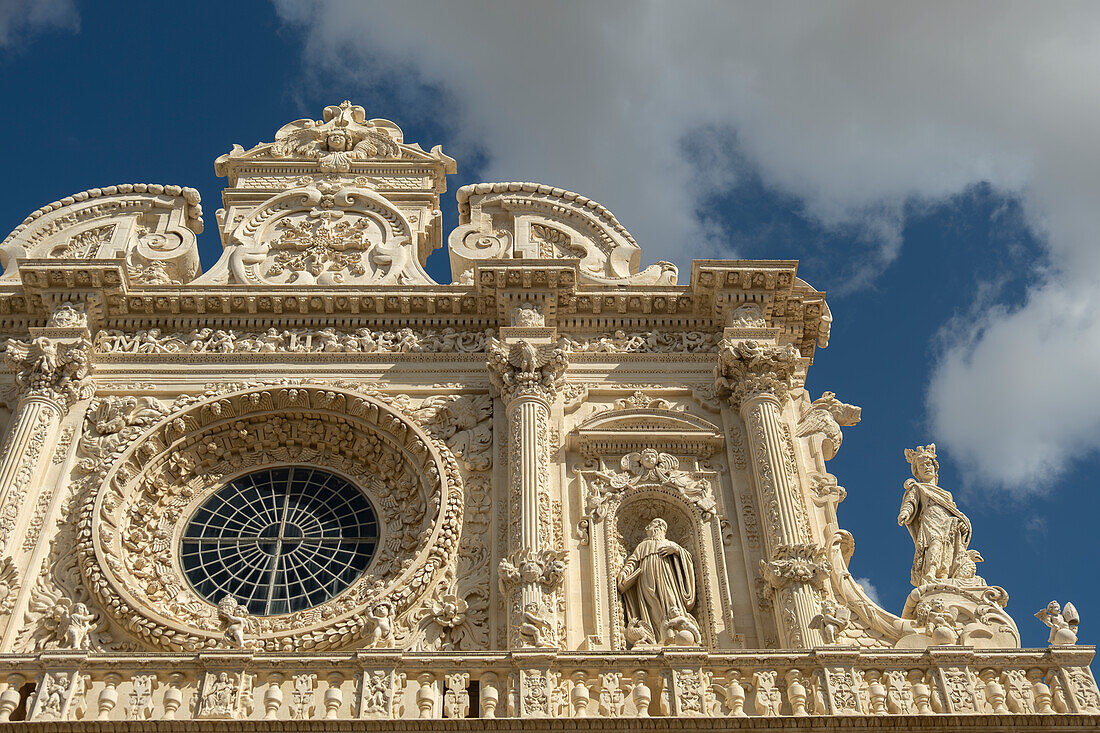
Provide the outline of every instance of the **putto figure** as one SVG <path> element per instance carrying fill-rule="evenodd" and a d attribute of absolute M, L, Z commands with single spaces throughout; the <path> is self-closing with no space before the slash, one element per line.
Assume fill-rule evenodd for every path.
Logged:
<path fill-rule="evenodd" d="M 973 574 L 973 565 L 981 556 L 967 548 L 972 534 L 971 522 L 957 507 L 950 492 L 937 485 L 939 466 L 936 456 L 935 444 L 905 450 L 905 456 L 911 466 L 914 478 L 904 482 L 905 491 L 897 522 L 908 529 L 916 546 L 911 577 L 913 586 L 946 581 L 964 581 L 969 585 L 983 585 L 984 581 Z"/>
<path fill-rule="evenodd" d="M 1035 617 L 1039 619 L 1050 628 L 1049 644 L 1058 646 L 1067 645 L 1075 645 L 1077 641 L 1077 628 L 1079 624 L 1079 616 L 1073 604 L 1067 602 L 1063 608 L 1057 601 L 1051 601 L 1046 608 L 1036 613 Z"/>
<path fill-rule="evenodd" d="M 242 605 L 231 595 L 227 595 L 218 603 L 218 617 L 224 628 L 223 641 L 232 648 L 243 649 L 248 645 L 245 636 L 246 629 L 250 631 L 254 631 L 255 620 L 249 615 L 247 609 Z"/>
<path fill-rule="evenodd" d="M 655 639 L 664 644 L 687 643 L 686 637 L 678 632 L 684 627 L 683 620 L 695 605 L 696 596 L 694 563 L 691 554 L 678 544 L 666 538 L 668 523 L 657 517 L 646 526 L 646 539 L 642 540 L 627 559 L 618 577 L 618 589 L 622 597 L 628 628 L 633 624 L 648 628 Z"/>

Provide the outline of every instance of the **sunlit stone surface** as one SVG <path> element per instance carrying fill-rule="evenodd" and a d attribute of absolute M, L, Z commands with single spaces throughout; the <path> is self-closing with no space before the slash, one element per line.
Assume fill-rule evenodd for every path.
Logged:
<path fill-rule="evenodd" d="M 982 534 L 939 481 L 935 445 L 897 448 L 914 475 L 899 491 L 899 542 L 913 542 L 912 591 L 899 615 L 877 606 L 846 570 L 855 545 L 837 513 L 846 493 L 826 467 L 861 414 L 834 394 L 810 395 L 802 386 L 833 321 L 823 294 L 799 278 L 793 261 L 696 261 L 682 278 L 668 262 L 642 266 L 641 247 L 607 209 L 578 194 L 535 183 L 476 184 L 458 190 L 460 222 L 446 234 L 438 203 L 455 160 L 404 141 L 400 128 L 346 102 L 279 128 L 272 142 L 233 150 L 214 164 L 229 183 L 214 221 L 225 251 L 211 270 L 200 272 L 196 241 L 204 222 L 195 190 L 138 183 L 85 191 L 38 209 L 0 244 L 0 319 L 5 337 L 5 436 L 0 454 L 0 721 L 115 721 L 116 728 L 213 729 L 223 720 L 253 721 L 255 729 L 339 726 L 342 722 L 426 718 L 439 730 L 473 717 L 485 728 L 546 728 L 539 718 L 603 718 L 592 727 L 635 729 L 643 716 L 686 730 L 779 724 L 758 718 L 817 716 L 816 727 L 908 728 L 919 715 L 925 728 L 1095 728 L 1100 700 L 1071 602 L 1016 616 L 1051 628 L 1049 649 L 1023 649 L 1005 589 L 978 574 Z M 423 269 L 429 253 L 447 243 L 454 282 L 437 285 Z"/>

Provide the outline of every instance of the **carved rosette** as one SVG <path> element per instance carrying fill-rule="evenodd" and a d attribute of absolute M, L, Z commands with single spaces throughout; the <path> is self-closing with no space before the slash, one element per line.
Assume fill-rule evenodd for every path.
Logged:
<path fill-rule="evenodd" d="M 368 610 L 384 600 L 393 606 L 399 640 L 408 614 L 429 600 L 444 571 L 454 561 L 461 525 L 463 490 L 458 462 L 443 441 L 428 436 L 414 422 L 381 399 L 345 389 L 302 385 L 261 387 L 179 400 L 170 414 L 164 415 L 105 458 L 112 461 L 104 472 L 96 460 L 83 461 L 80 468 L 91 475 L 77 515 L 78 561 L 85 584 L 117 624 L 155 647 L 187 651 L 218 646 L 222 633 L 215 605 L 195 595 L 185 580 L 173 549 L 189 516 L 201 502 L 235 476 L 270 465 L 309 464 L 341 474 L 364 489 L 379 512 L 382 532 L 378 551 L 364 575 L 340 595 L 319 606 L 290 614 L 257 618 L 256 647 L 269 651 L 341 648 L 371 634 Z"/>
<path fill-rule="evenodd" d="M 795 385 L 800 369 L 800 355 L 797 349 L 789 344 L 781 346 L 764 344 L 751 340 L 735 342 L 724 340 L 718 353 L 719 361 L 715 374 L 718 392 L 729 399 L 732 406 L 737 409 L 753 398 L 762 395 L 770 395 L 782 403 L 787 397 L 790 389 Z"/>
<path fill-rule="evenodd" d="M 40 336 L 27 341 L 9 339 L 5 342 L 3 355 L 6 365 L 14 372 L 16 386 L 21 398 L 26 399 L 36 398 L 48 401 L 63 411 L 74 402 L 91 396 L 94 386 L 89 376 L 90 370 L 88 355 L 90 344 L 88 339 L 81 337 L 74 339 L 57 339 Z"/>

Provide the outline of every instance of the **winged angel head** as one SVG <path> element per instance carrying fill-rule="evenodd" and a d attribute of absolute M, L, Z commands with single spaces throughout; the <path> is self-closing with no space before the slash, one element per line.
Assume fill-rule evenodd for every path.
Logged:
<path fill-rule="evenodd" d="M 400 156 L 400 134 L 394 123 L 379 119 L 366 121 L 364 108 L 346 100 L 339 105 L 328 106 L 323 111 L 323 122 L 305 119 L 292 122 L 280 129 L 271 148 L 271 154 L 277 157 L 305 157 L 318 159 L 324 172 L 348 172 L 352 161 L 376 158 L 396 158 Z"/>

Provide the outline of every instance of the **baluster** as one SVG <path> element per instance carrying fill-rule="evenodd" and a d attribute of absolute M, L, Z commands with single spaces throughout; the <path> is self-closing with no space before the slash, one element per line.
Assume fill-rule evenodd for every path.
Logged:
<path fill-rule="evenodd" d="M 283 702 L 283 694 L 281 689 L 281 685 L 284 680 L 284 676 L 279 673 L 271 673 L 268 677 L 268 686 L 264 695 L 265 720 L 276 720 L 278 716 L 278 712 Z"/>
<path fill-rule="evenodd" d="M 337 719 L 343 702 L 343 696 L 342 685 L 344 681 L 344 677 L 341 673 L 333 672 L 327 676 L 328 687 L 325 692 L 324 699 L 326 711 L 325 716 L 326 719 Z"/>
<path fill-rule="evenodd" d="M 163 719 L 168 720 L 174 719 L 177 711 L 182 706 L 182 695 L 181 686 L 185 678 L 183 674 L 179 673 L 174 673 L 169 675 L 168 682 L 168 686 L 164 692 L 163 701 L 164 712 Z"/>
<path fill-rule="evenodd" d="M 637 670 L 633 676 L 633 687 L 631 691 L 631 697 L 638 717 L 650 717 L 649 711 L 652 699 L 652 691 L 646 682 L 647 678 L 647 672 L 643 670 Z"/>
<path fill-rule="evenodd" d="M 735 717 L 748 717 L 747 713 L 743 710 L 746 698 L 746 692 L 741 683 L 741 672 L 734 670 L 730 670 L 727 674 L 727 678 L 730 680 L 727 689 L 727 697 L 731 710 L 731 715 Z"/>
<path fill-rule="evenodd" d="M 104 687 L 101 691 L 98 698 L 98 720 L 108 720 L 111 712 L 116 707 L 118 700 L 118 695 L 117 686 L 121 681 L 121 675 L 114 673 L 110 673 L 104 676 Z"/>
<path fill-rule="evenodd" d="M 883 675 L 881 671 L 875 670 L 868 670 L 865 674 L 868 683 L 868 692 L 871 702 L 871 711 L 876 715 L 883 715 L 887 714 L 887 693 L 882 681 Z"/>
<path fill-rule="evenodd" d="M 418 682 L 420 686 L 416 695 L 416 699 L 419 712 L 419 718 L 423 719 L 433 717 L 433 710 L 436 700 L 436 693 L 434 685 L 435 679 L 434 674 L 425 672 L 419 675 Z"/>
<path fill-rule="evenodd" d="M 21 698 L 20 691 L 20 687 L 25 683 L 25 676 L 17 674 L 12 674 L 7 677 L 7 687 L 0 695 L 0 722 L 5 722 L 10 720 L 11 713 L 18 707 Z"/>
<path fill-rule="evenodd" d="M 931 687 L 926 683 L 924 673 L 918 670 L 914 670 L 910 674 L 914 701 L 917 707 L 918 714 L 923 715 L 930 715 L 934 713 L 931 706 Z"/>
<path fill-rule="evenodd" d="M 784 675 L 787 682 L 787 697 L 791 706 L 792 714 L 799 717 L 807 715 L 806 707 L 807 695 L 806 687 L 802 683 L 802 675 L 800 671 L 791 669 Z"/>
<path fill-rule="evenodd" d="M 1027 676 L 1028 680 L 1032 682 L 1032 691 L 1037 712 L 1041 714 L 1051 714 L 1054 712 L 1052 704 L 1052 693 L 1049 687 L 1044 681 L 1044 671 L 1038 668 L 1033 668 L 1028 671 Z"/>
<path fill-rule="evenodd" d="M 499 690 L 497 686 L 498 680 L 496 674 L 489 672 L 482 675 L 480 679 L 480 716 L 483 718 L 495 718 L 497 709 L 499 702 Z"/>
<path fill-rule="evenodd" d="M 570 700 L 573 717 L 587 717 L 590 698 L 590 692 L 586 683 L 587 677 L 586 673 L 582 671 L 577 671 L 572 674 L 573 686 L 570 693 Z"/>

